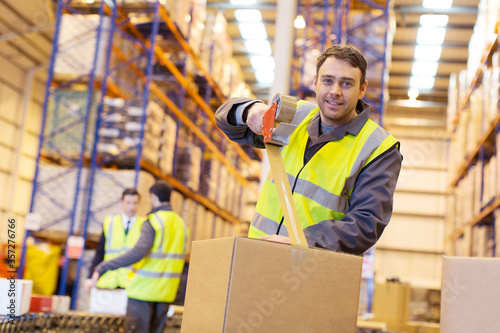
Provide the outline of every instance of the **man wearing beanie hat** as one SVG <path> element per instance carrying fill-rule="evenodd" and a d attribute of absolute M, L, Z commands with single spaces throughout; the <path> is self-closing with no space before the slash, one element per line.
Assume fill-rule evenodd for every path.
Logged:
<path fill-rule="evenodd" d="M 132 268 L 126 288 L 128 297 L 127 312 L 125 323 L 125 332 L 152 332 L 159 333 L 163 331 L 167 316 L 168 307 L 175 299 L 179 285 L 185 261 L 186 240 L 188 236 L 188 231 L 182 218 L 173 211 L 170 204 L 170 198 L 171 188 L 169 184 L 163 181 L 158 181 L 149 189 L 152 211 L 147 215 L 147 219 L 142 225 L 140 237 L 135 246 L 124 254 L 112 260 L 103 262 L 97 266 L 93 274 L 92 279 L 95 284 L 101 275 L 108 271 L 132 265 Z"/>

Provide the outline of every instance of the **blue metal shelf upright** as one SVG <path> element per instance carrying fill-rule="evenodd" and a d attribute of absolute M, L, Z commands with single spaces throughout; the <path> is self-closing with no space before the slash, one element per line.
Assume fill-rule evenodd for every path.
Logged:
<path fill-rule="evenodd" d="M 155 0 L 135 2 L 129 10 L 125 1 L 121 3 L 128 12 L 118 10 L 115 0 L 97 1 L 91 4 L 64 0 L 58 0 L 57 5 L 55 30 L 43 111 L 42 126 L 30 211 L 41 215 L 43 223 L 38 232 L 63 224 L 58 230 L 68 237 L 77 234 L 86 240 L 89 223 L 103 224 L 93 215 L 116 203 L 118 200 L 102 202 L 95 200 L 95 181 L 97 177 L 106 178 L 121 188 L 136 187 L 140 170 L 147 105 L 149 100 L 149 88 L 159 17 L 159 2 Z M 139 137 L 132 137 L 108 120 L 114 116 L 122 116 L 130 107 L 140 111 L 140 123 Z M 151 15 L 151 31 L 148 45 L 121 28 L 134 16 Z M 120 138 L 130 139 L 134 143 L 123 149 L 112 154 L 105 154 L 99 148 L 102 143 L 102 128 L 118 131 Z M 110 173 L 100 172 L 107 166 L 122 163 L 127 158 L 127 168 L 136 172 L 132 183 Z M 67 294 L 69 259 L 66 253 L 59 281 L 59 294 Z M 71 309 L 75 308 L 83 257 L 79 257 L 77 264 L 76 275 L 72 289 Z M 118 44 L 120 40 L 127 41 L 129 45 L 137 45 L 135 55 L 128 57 L 123 55 Z M 110 109 L 105 98 L 112 98 L 122 101 Z M 25 240 L 21 260 L 21 273 L 25 264 L 26 244 Z M 61 196 L 56 190 L 72 188 L 71 192 Z M 35 231 L 28 231 L 26 237 L 33 235 Z M 71 32 L 63 31 L 71 26 Z M 120 194 L 112 193 L 115 198 Z M 86 52 L 89 47 L 93 52 Z M 70 194 L 71 203 L 67 198 Z"/>
<path fill-rule="evenodd" d="M 42 222 L 37 231 L 55 229 L 67 234 L 66 238 L 80 232 L 81 197 L 86 175 L 85 168 L 89 154 L 89 145 L 93 139 L 88 133 L 94 125 L 96 109 L 95 100 L 99 71 L 97 59 L 106 29 L 104 9 L 104 2 L 97 4 L 95 10 L 96 14 L 89 17 L 71 7 L 68 0 L 59 0 L 57 4 L 54 36 L 46 86 L 38 153 L 37 157 L 30 211 L 40 214 Z M 62 26 L 69 16 L 74 17 L 74 31 L 80 31 L 79 38 L 71 38 L 68 31 L 63 31 Z M 65 259 L 60 279 L 59 293 L 64 295 L 69 263 Z M 23 276 L 26 257 L 26 242 L 24 240 L 20 265 L 20 277 Z M 24 239 L 33 235 L 35 230 L 28 230 Z M 85 54 L 80 54 L 74 50 L 85 50 Z M 84 57 L 90 54 L 91 60 Z"/>

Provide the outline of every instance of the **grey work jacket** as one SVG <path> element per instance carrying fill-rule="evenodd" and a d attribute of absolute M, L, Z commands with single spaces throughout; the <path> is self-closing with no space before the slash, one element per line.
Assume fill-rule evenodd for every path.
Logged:
<path fill-rule="evenodd" d="M 402 161 L 398 143 L 369 164 L 365 166 L 358 176 L 351 197 L 349 210 L 341 220 L 325 220 L 303 229 L 309 245 L 354 254 L 362 254 L 376 243 L 391 218 L 393 205 L 393 195 L 401 167 Z M 243 111 L 257 101 L 246 98 L 233 98 L 221 106 L 217 111 L 215 115 L 218 127 L 233 141 L 249 144 L 258 148 L 264 148 L 262 136 L 254 133 L 247 127 L 242 118 Z M 361 130 L 370 116 L 368 104 L 359 100 L 356 109 L 358 114 L 352 121 L 321 135 L 321 124 L 319 111 L 313 118 L 307 128 L 309 138 L 304 157 L 304 164 L 322 147 L 330 141 L 342 140 L 346 134 L 357 135 Z M 307 103 L 298 108 L 293 123 L 299 123 L 316 105 L 312 103 Z"/>

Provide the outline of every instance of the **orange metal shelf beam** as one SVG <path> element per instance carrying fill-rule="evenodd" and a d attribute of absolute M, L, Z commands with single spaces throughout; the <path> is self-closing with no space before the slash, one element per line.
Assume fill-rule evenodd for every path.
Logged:
<path fill-rule="evenodd" d="M 493 47 L 498 41 L 499 26 L 498 23 L 495 29 L 495 34 L 497 35 L 496 39 L 490 42 L 485 49 L 482 56 L 480 64 L 470 84 L 467 88 L 464 99 L 461 102 L 457 110 L 457 113 L 453 119 L 451 127 L 447 132 L 447 136 L 450 137 L 457 127 L 460 115 L 466 107 L 471 95 L 477 84 L 486 66 L 486 63 L 489 57 L 493 50 Z"/>
<path fill-rule="evenodd" d="M 147 162 L 142 160 L 141 163 L 141 168 L 151 173 L 157 177 L 163 179 L 171 184 L 175 188 L 181 192 L 186 196 L 198 202 L 216 214 L 228 221 L 235 224 L 242 223 L 242 221 L 233 215 L 226 211 L 221 209 L 215 204 L 207 198 L 195 192 L 188 188 L 178 180 L 170 176 L 166 175 L 162 173 L 155 167 Z"/>
<path fill-rule="evenodd" d="M 500 198 L 498 198 L 498 199 L 484 209 L 479 215 L 475 217 L 469 222 L 467 224 L 450 235 L 448 241 L 452 242 L 456 240 L 461 237 L 464 233 L 466 228 L 475 226 L 475 225 L 479 223 L 487 216 L 493 212 L 496 208 L 500 207 Z"/>
<path fill-rule="evenodd" d="M 205 144 L 208 149 L 212 151 L 217 158 L 227 167 L 229 172 L 237 177 L 241 184 L 246 187 L 250 187 L 250 183 L 239 172 L 226 158 L 218 148 L 198 126 L 182 112 L 172 100 L 166 96 L 154 82 L 150 82 L 150 89 L 185 125 Z M 129 63 L 128 66 L 133 72 L 145 82 L 146 78 L 143 73 L 132 64 Z M 116 47 L 112 46 L 113 51 L 121 60 L 125 62 L 128 60 L 122 52 Z"/>
<path fill-rule="evenodd" d="M 468 165 L 473 161 L 475 157 L 478 153 L 481 148 L 485 143 L 487 139 L 495 130 L 495 126 L 500 123 L 500 114 L 493 121 L 487 131 L 485 132 L 477 143 L 476 146 L 469 155 L 455 176 L 450 184 L 450 190 L 457 185 L 459 181 L 466 173 Z"/>
<path fill-rule="evenodd" d="M 169 59 L 165 57 L 165 53 L 160 47 L 155 45 L 154 51 L 156 56 L 161 63 L 169 69 L 172 74 L 185 89 L 187 93 L 191 96 L 196 103 L 208 117 L 214 126 L 216 126 L 214 113 L 210 107 L 198 93 L 189 87 L 189 83 L 186 79 L 173 63 Z M 220 91 L 218 92 L 222 95 L 218 96 L 223 103 L 227 100 L 222 94 L 210 74 L 205 70 L 189 45 L 179 31 L 164 9 L 160 6 L 160 13 L 171 31 L 178 41 L 188 54 L 190 54 L 195 63 L 205 76 L 210 85 L 213 87 L 215 92 Z M 218 131 L 224 136 L 245 162 L 250 163 L 252 162 L 251 158 L 244 152 L 240 145 L 230 140 L 221 130 Z M 133 23 L 128 22 L 126 26 L 132 33 L 135 37 L 142 41 L 148 48 L 150 45 L 149 41 L 145 39 Z M 262 157 L 262 152 L 256 148 L 255 150 L 259 156 Z M 141 45 L 136 45 L 137 49 L 141 49 Z M 120 11 L 121 16 L 126 16 L 123 12 Z"/>

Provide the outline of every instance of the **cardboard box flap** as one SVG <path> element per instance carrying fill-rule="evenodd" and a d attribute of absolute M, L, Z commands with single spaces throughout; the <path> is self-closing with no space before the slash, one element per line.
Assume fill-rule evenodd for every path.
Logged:
<path fill-rule="evenodd" d="M 443 267 L 441 301 L 441 331 L 445 333 L 468 333 L 472 332 L 491 333 L 496 333 L 500 331 L 500 325 L 498 321 L 500 317 L 500 258 L 443 257 Z"/>

